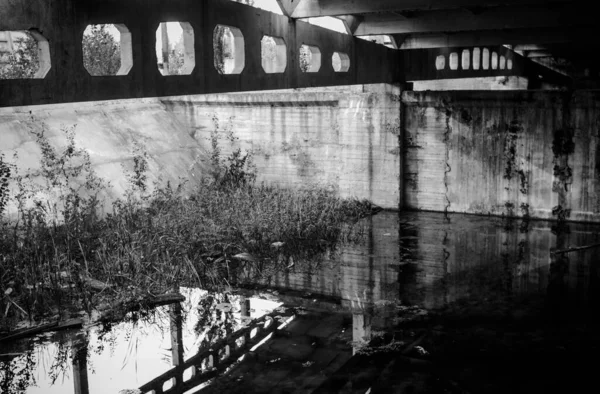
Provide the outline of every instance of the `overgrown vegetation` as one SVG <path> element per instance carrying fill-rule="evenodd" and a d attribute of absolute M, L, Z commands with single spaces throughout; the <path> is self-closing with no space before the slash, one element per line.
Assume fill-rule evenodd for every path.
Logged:
<path fill-rule="evenodd" d="M 247 270 L 265 275 L 277 269 L 288 269 L 291 257 L 299 264 L 305 259 L 314 258 L 343 240 L 356 239 L 362 235 L 350 224 L 371 212 L 371 205 L 366 202 L 339 199 L 331 192 L 313 187 L 295 191 L 256 184 L 252 156 L 240 148 L 230 127 L 222 128 L 214 117 L 215 127 L 211 135 L 213 172 L 197 188 L 185 184 L 160 187 L 148 184 L 149 158 L 142 145 L 134 146 L 131 170 L 127 170 L 129 189 L 123 198 L 106 207 L 102 205 L 102 194 L 111 186 L 94 172 L 88 153 L 76 145 L 74 128 L 64 128 L 66 145 L 58 150 L 47 140 L 44 127 L 34 133 L 41 152 L 40 168 L 25 174 L 0 159 L 0 209 L 8 203 L 16 208 L 16 218 L 0 220 L 0 304 L 4 329 L 23 319 L 66 317 L 81 310 L 92 311 L 100 303 L 137 299 L 166 292 L 181 285 L 214 289 L 236 284 Z M 235 148 L 226 156 L 221 147 L 224 138 Z"/>

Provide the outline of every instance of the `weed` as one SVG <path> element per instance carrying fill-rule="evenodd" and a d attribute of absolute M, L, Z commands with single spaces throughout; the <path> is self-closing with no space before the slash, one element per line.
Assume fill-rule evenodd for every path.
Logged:
<path fill-rule="evenodd" d="M 221 127 L 219 119 L 216 115 L 212 115 L 212 120 L 214 127 L 210 135 L 211 149 L 212 181 L 221 188 L 235 188 L 253 184 L 256 178 L 256 169 L 252 162 L 252 156 L 251 152 L 245 152 L 244 154 L 239 146 L 239 138 L 234 135 L 232 123 L 233 117 L 229 118 L 225 126 Z M 219 141 L 225 139 L 231 146 L 233 150 L 229 156 L 223 158 L 223 151 L 220 145 Z"/>
<path fill-rule="evenodd" d="M 8 201 L 9 194 L 9 190 L 8 188 L 9 184 L 9 180 L 11 176 L 11 168 L 10 164 L 9 164 L 4 161 L 4 156 L 0 154 L 0 216 L 2 216 Z"/>

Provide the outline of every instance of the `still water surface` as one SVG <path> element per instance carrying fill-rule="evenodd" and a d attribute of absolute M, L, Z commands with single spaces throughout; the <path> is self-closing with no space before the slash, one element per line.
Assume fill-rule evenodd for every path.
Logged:
<path fill-rule="evenodd" d="M 338 314 L 343 317 L 338 330 L 344 331 L 346 323 L 350 326 L 347 350 L 356 352 L 357 343 L 382 331 L 398 330 L 401 324 L 417 325 L 426 320 L 439 331 L 450 331 L 443 326 L 450 324 L 482 328 L 481 324 L 525 323 L 534 328 L 580 322 L 585 325 L 597 322 L 600 291 L 600 249 L 588 249 L 554 256 L 553 251 L 600 242 L 600 226 L 574 223 L 559 226 L 551 222 L 417 212 L 383 212 L 363 221 L 364 235 L 360 242 L 343 245 L 312 262 L 294 262 L 286 269 L 258 277 L 249 265 L 235 275 L 239 284 L 267 286 L 234 294 L 212 294 L 196 289 L 181 289 L 187 299 L 182 305 L 181 332 L 185 359 L 194 355 L 200 346 L 241 328 L 247 320 L 269 312 L 282 304 Z M 135 389 L 171 368 L 175 356 L 172 345 L 172 306 L 164 306 L 143 315 L 131 314 L 129 320 L 108 326 L 95 326 L 85 332 L 69 331 L 41 335 L 33 339 L 0 345 L 0 391 L 20 393 L 116 393 L 124 389 Z M 431 342 L 427 345 L 434 349 L 438 344 Z"/>

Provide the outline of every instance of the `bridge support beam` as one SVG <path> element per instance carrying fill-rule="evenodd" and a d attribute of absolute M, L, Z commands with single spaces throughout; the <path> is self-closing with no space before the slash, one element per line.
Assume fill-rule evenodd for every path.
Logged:
<path fill-rule="evenodd" d="M 326 86 L 401 82 L 401 57 L 399 52 L 367 41 L 231 1 L 221 0 L 177 0 L 149 2 L 145 0 L 53 0 L 15 0 L 0 3 L 0 31 L 31 30 L 40 32 L 50 43 L 51 68 L 44 79 L 0 80 L 0 107 L 70 102 L 165 96 Z M 127 27 L 130 32 L 133 64 L 127 75 L 94 77 L 87 72 L 83 63 L 82 36 L 87 26 L 95 24 L 116 24 Z M 162 76 L 157 66 L 156 33 L 160 23 L 171 21 L 187 22 L 193 27 L 196 65 L 191 75 Z M 213 35 L 216 25 L 237 27 L 243 35 L 245 63 L 241 74 L 219 74 L 214 65 Z M 287 59 L 283 73 L 267 74 L 261 64 L 261 40 L 265 35 L 281 38 L 286 46 L 285 54 Z M 319 72 L 309 73 L 302 72 L 299 65 L 299 47 L 304 44 L 315 46 L 320 50 L 322 62 Z M 345 54 L 349 63 L 346 72 L 335 72 L 332 63 L 334 52 Z"/>

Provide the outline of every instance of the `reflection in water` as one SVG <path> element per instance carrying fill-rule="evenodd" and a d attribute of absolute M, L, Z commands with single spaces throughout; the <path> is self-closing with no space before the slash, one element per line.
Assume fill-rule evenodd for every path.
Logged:
<path fill-rule="evenodd" d="M 312 266 L 297 264 L 289 269 L 277 271 L 262 279 L 263 284 L 281 289 L 297 290 L 306 295 L 321 295 L 340 300 L 342 307 L 354 315 L 356 339 L 369 335 L 370 330 L 383 329 L 399 319 L 399 307 L 413 306 L 463 316 L 479 316 L 525 318 L 546 317 L 559 320 L 574 316 L 589 317 L 596 315 L 600 289 L 599 262 L 600 251 L 591 249 L 558 255 L 550 253 L 557 249 L 596 243 L 600 240 L 600 225 L 575 223 L 563 224 L 560 229 L 552 222 L 421 212 L 384 212 L 365 220 L 366 234 L 362 242 L 345 245 Z"/>
<path fill-rule="evenodd" d="M 550 222 L 429 213 L 396 213 L 384 212 L 363 221 L 364 237 L 331 250 L 319 244 L 319 253 L 308 253 L 309 258 L 284 256 L 286 264 L 251 263 L 242 264 L 230 272 L 229 281 L 242 286 L 266 285 L 279 291 L 278 298 L 290 306 L 301 305 L 344 313 L 352 323 L 352 344 L 365 343 L 379 331 L 388 329 L 409 316 L 412 320 L 433 311 L 447 316 L 509 318 L 515 320 L 544 317 L 552 321 L 596 317 L 600 291 L 600 251 L 589 249 L 566 254 L 552 254 L 553 250 L 596 243 L 600 240 L 600 226 L 571 223 L 558 228 Z M 53 393 L 103 393 L 138 387 L 194 355 L 199 348 L 226 337 L 260 313 L 258 301 L 228 294 L 216 294 L 184 289 L 187 300 L 181 307 L 161 307 L 146 315 L 130 314 L 130 320 L 104 329 L 95 326 L 85 334 L 61 333 L 0 348 L 0 376 L 2 392 Z"/>
<path fill-rule="evenodd" d="M 159 307 L 151 311 L 130 313 L 124 322 L 94 327 L 85 332 L 67 331 L 43 335 L 33 340 L 25 340 L 10 344 L 2 344 L 0 348 L 0 393 L 60 394 L 71 393 L 116 393 L 124 389 L 135 389 L 196 354 L 200 346 L 213 343 L 224 335 L 223 327 L 239 328 L 250 318 L 260 317 L 280 304 L 275 302 L 218 294 L 210 294 L 202 290 L 181 288 L 181 293 L 186 296 L 186 301 L 181 304 Z M 197 329 L 200 316 L 211 319 L 201 331 Z M 231 304 L 213 302 L 227 298 Z"/>

